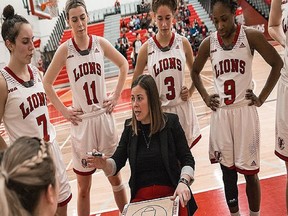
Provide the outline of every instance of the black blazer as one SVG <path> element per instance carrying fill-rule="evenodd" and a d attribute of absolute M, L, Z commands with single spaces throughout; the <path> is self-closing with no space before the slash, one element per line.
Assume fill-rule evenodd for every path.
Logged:
<path fill-rule="evenodd" d="M 188 146 L 185 134 L 180 124 L 177 114 L 165 113 L 166 124 L 164 128 L 159 133 L 160 138 L 161 152 L 163 162 L 172 183 L 175 188 L 177 187 L 181 172 L 182 167 L 186 166 L 195 167 L 195 162 L 193 157 Z M 115 161 L 117 170 L 115 174 L 119 172 L 121 168 L 125 166 L 127 160 L 128 158 L 130 166 L 131 172 L 131 176 L 129 181 L 129 185 L 131 190 L 131 200 L 135 197 L 136 193 L 135 188 L 135 179 L 137 154 L 137 150 L 138 136 L 133 133 L 131 124 L 130 126 L 131 119 L 127 119 L 125 122 L 125 127 L 123 132 L 118 146 L 112 158 Z M 192 197 L 188 204 L 188 208 L 191 216 L 197 209 L 197 206 L 193 196 Z"/>

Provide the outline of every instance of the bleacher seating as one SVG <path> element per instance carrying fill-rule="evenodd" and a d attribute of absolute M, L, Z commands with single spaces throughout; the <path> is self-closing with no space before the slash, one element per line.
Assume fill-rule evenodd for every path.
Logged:
<path fill-rule="evenodd" d="M 195 18 L 200 25 L 202 22 L 196 11 L 192 5 L 193 4 L 189 4 L 188 6 L 187 4 L 187 7 L 189 10 L 191 14 L 189 18 L 190 23 L 192 24 L 194 22 Z"/>
<path fill-rule="evenodd" d="M 101 36 L 103 37 L 104 33 L 104 22 L 99 23 L 93 24 L 88 25 L 87 29 L 89 34 L 91 34 Z M 69 83 L 68 75 L 66 69 L 66 67 L 63 67 L 53 85 L 55 86 L 62 85 Z M 72 37 L 72 33 L 71 29 L 66 29 L 68 30 L 64 30 L 62 37 L 60 40 L 60 44 L 64 43 L 67 40 Z"/>

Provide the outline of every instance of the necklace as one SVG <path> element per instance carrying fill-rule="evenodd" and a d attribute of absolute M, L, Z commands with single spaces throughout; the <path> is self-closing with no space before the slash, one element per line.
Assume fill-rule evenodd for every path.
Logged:
<path fill-rule="evenodd" d="M 146 135 L 147 134 L 145 134 L 143 126 L 141 124 L 141 128 L 142 134 L 144 138 L 145 143 L 148 150 L 150 148 L 151 138 L 151 136 L 149 139 L 149 135 L 147 138 Z"/>

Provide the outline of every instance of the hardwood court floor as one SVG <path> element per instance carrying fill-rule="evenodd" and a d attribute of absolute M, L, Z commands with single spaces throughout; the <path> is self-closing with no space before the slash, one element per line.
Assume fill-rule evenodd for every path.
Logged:
<path fill-rule="evenodd" d="M 193 192 L 199 205 L 197 216 L 209 215 L 218 216 L 229 215 L 224 199 L 221 171 L 218 164 L 211 165 L 208 159 L 209 121 L 211 111 L 204 104 L 198 92 L 193 93 L 193 100 L 199 123 L 201 128 L 202 138 L 191 150 L 196 162 L 195 181 L 192 186 Z M 282 175 L 286 173 L 284 162 L 280 160 L 274 155 L 275 126 L 275 112 L 277 85 L 267 100 L 258 110 L 261 128 L 261 166 L 259 176 L 261 180 L 261 186 L 264 191 L 268 189 L 273 192 L 274 190 L 278 192 L 280 198 L 276 200 L 271 196 L 271 192 L 262 192 L 261 215 L 268 216 L 273 215 L 280 216 L 285 215 L 284 190 L 286 177 Z M 68 215 L 77 215 L 77 183 L 75 179 L 75 175 L 72 170 L 70 134 L 70 126 L 52 106 L 49 105 L 51 120 L 54 124 L 57 131 L 57 137 L 63 156 L 72 189 L 73 197 L 68 206 Z M 112 191 L 108 182 L 102 171 L 98 171 L 92 175 L 93 181 L 91 191 L 91 214 L 100 215 L 99 212 L 107 212 L 101 216 L 113 216 L 119 214 L 114 211 L 114 213 L 106 213 L 116 209 L 116 205 L 114 201 Z M 129 74 L 122 97 L 114 112 L 119 136 L 120 136 L 123 128 L 124 120 L 131 116 L 131 109 L 129 91 L 132 76 Z M 253 78 L 255 81 L 255 92 L 259 94 L 270 72 L 270 68 L 258 53 L 255 53 L 253 64 Z M 248 215 L 247 199 L 245 198 L 244 180 L 243 176 L 239 174 L 240 206 L 243 215 Z M 213 92 L 213 84 L 210 61 L 208 61 L 202 72 L 203 81 L 209 92 Z M 58 93 L 65 104 L 71 104 L 71 93 L 69 88 L 60 90 Z M 128 183 L 130 172 L 127 164 L 122 170 L 122 178 L 127 191 L 128 196 L 130 196 Z M 106 81 L 108 92 L 112 90 L 115 85 L 117 78 L 113 78 Z M 187 70 L 186 77 L 187 85 L 191 83 L 190 77 Z M 282 55 L 283 49 L 279 46 L 274 46 Z M 2 126 L 1 134 L 6 136 Z M 282 209 L 278 213 L 272 209 Z M 274 214 L 271 214 L 271 208 Z"/>

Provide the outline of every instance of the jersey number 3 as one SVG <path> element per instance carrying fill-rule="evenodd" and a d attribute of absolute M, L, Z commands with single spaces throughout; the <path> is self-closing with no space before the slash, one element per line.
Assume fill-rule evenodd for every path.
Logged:
<path fill-rule="evenodd" d="M 224 103 L 227 105 L 233 104 L 235 100 L 236 95 L 235 90 L 235 81 L 231 79 L 232 80 L 226 80 L 224 83 L 224 91 L 225 95 L 230 96 L 225 98 L 224 99 Z"/>
<path fill-rule="evenodd" d="M 170 92 L 166 94 L 167 101 L 168 100 L 172 100 L 174 99 L 176 94 L 175 93 L 175 87 L 174 78 L 172 76 L 168 76 L 170 77 L 166 77 L 164 80 L 164 84 L 167 86 L 167 90 Z"/>

